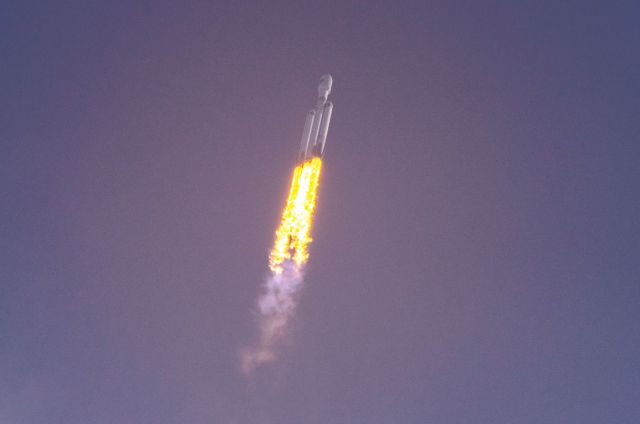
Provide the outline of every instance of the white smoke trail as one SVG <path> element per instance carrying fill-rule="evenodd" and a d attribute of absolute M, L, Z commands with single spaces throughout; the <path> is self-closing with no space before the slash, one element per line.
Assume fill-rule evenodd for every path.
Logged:
<path fill-rule="evenodd" d="M 297 165 L 294 170 L 286 203 L 282 213 L 280 223 L 275 233 L 274 245 L 269 254 L 269 267 L 272 273 L 265 284 L 264 291 L 258 300 L 259 318 L 259 338 L 254 346 L 246 349 L 242 354 L 242 371 L 247 375 L 258 366 L 275 360 L 277 351 L 286 335 L 288 323 L 295 310 L 297 293 L 302 283 L 304 266 L 308 259 L 308 247 L 312 239 L 310 235 L 316 203 L 322 161 L 319 157 L 315 157 Z"/>
<path fill-rule="evenodd" d="M 264 284 L 264 291 L 258 301 L 259 337 L 257 343 L 243 351 L 241 357 L 241 371 L 248 376 L 253 370 L 261 365 L 274 361 L 277 356 L 277 351 L 286 335 L 289 321 L 295 310 L 298 292 L 303 282 L 303 269 L 292 261 L 288 260 L 283 263 L 283 270 L 280 274 L 273 273 Z"/>

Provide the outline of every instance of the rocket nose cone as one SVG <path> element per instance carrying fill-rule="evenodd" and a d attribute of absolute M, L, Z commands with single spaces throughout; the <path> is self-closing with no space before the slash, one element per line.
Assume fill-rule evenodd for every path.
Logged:
<path fill-rule="evenodd" d="M 331 75 L 330 74 L 326 74 L 321 77 L 318 88 L 318 93 L 319 97 L 323 97 L 326 98 L 329 94 L 331 90 L 333 80 Z"/>

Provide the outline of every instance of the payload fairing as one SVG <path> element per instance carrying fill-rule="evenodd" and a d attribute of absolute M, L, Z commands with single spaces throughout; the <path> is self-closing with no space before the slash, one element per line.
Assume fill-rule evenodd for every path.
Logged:
<path fill-rule="evenodd" d="M 318 99 L 315 108 L 309 111 L 307 115 L 301 140 L 300 150 L 298 157 L 298 162 L 303 162 L 313 157 L 322 157 L 324 153 L 324 149 L 332 112 L 333 104 L 327 99 L 332 87 L 332 79 L 331 75 L 327 74 L 321 77 L 318 87 Z"/>

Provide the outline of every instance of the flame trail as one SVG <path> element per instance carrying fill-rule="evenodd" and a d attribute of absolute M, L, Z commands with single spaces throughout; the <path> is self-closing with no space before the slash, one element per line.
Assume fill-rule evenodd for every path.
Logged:
<path fill-rule="evenodd" d="M 295 296 L 303 281 L 303 270 L 309 256 L 308 245 L 312 240 L 310 236 L 322 164 L 321 158 L 315 157 L 298 165 L 294 170 L 289 193 L 275 237 L 274 244 L 269 256 L 269 266 L 271 274 L 264 286 L 264 291 L 258 301 L 260 325 L 260 335 L 258 343 L 254 346 L 245 350 L 242 356 L 242 371 L 247 374 L 260 365 L 275 360 L 277 347 L 284 335 L 289 320 L 294 311 L 296 304 Z"/>

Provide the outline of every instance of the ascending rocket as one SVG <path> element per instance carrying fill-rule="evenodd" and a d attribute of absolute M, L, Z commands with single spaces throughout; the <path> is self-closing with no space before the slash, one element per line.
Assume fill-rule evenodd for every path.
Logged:
<path fill-rule="evenodd" d="M 307 115 L 301 140 L 300 150 L 298 157 L 299 162 L 303 162 L 313 157 L 322 157 L 324 153 L 324 149 L 332 112 L 333 105 L 327 98 L 331 90 L 332 84 L 332 79 L 331 75 L 327 74 L 321 77 L 318 87 L 318 98 L 315 108 L 309 111 Z"/>

